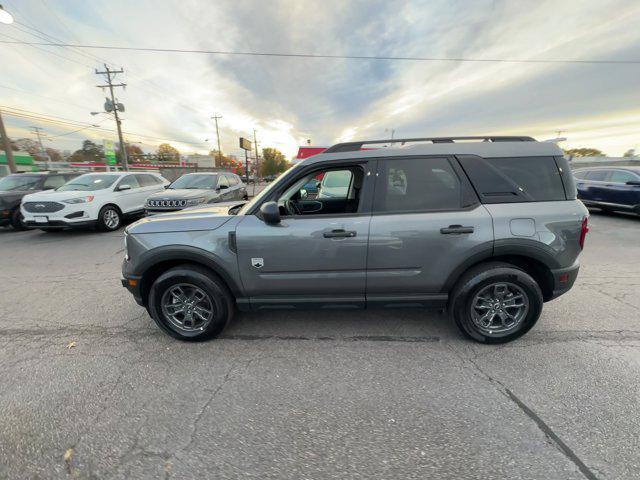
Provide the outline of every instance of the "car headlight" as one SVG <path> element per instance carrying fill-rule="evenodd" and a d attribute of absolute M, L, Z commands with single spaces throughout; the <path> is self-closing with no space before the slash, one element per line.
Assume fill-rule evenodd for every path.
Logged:
<path fill-rule="evenodd" d="M 200 198 L 196 198 L 187 200 L 186 204 L 187 206 L 191 206 L 199 204 L 205 201 L 205 198 L 203 197 L 198 197 Z"/>
<path fill-rule="evenodd" d="M 81 197 L 68 199 L 66 200 L 62 200 L 63 203 L 72 204 L 86 203 L 91 202 L 94 198 L 94 196 L 87 196 L 85 197 Z"/>

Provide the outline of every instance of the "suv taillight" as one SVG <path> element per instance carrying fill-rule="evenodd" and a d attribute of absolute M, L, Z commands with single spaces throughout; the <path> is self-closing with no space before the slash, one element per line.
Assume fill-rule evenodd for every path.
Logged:
<path fill-rule="evenodd" d="M 581 231 L 579 240 L 580 248 L 583 249 L 586 236 L 589 230 L 588 223 L 588 217 L 585 217 L 582 222 L 581 227 Z"/>

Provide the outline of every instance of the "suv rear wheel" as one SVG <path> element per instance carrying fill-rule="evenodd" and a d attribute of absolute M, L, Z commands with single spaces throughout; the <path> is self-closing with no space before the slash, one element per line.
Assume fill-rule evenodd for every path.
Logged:
<path fill-rule="evenodd" d="M 192 265 L 183 265 L 171 269 L 161 275 L 152 285 L 149 296 L 149 308 L 151 315 L 159 327 L 170 335 L 181 340 L 194 341 L 206 340 L 217 336 L 232 319 L 234 312 L 234 304 L 232 295 L 222 281 L 204 268 Z"/>
<path fill-rule="evenodd" d="M 538 319 L 542 311 L 543 299 L 540 288 L 534 279 L 524 271 L 510 264 L 498 262 L 493 262 L 480 265 L 471 269 L 461 277 L 452 293 L 450 303 L 450 312 L 460 330 L 473 340 L 484 343 L 503 343 L 516 339 L 531 329 Z"/>

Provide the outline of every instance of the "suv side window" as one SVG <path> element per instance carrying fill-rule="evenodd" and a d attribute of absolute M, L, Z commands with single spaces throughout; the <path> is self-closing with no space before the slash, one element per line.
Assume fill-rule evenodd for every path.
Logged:
<path fill-rule="evenodd" d="M 229 182 L 226 175 L 219 175 L 218 179 L 217 188 L 220 188 L 221 186 L 225 186 L 229 187 Z"/>
<path fill-rule="evenodd" d="M 577 179 L 586 179 L 589 172 L 590 171 L 579 171 L 574 173 L 574 177 Z"/>
<path fill-rule="evenodd" d="M 233 175 L 227 175 L 230 186 L 234 186 L 238 184 L 239 183 L 238 180 L 237 176 Z"/>
<path fill-rule="evenodd" d="M 122 185 L 128 185 L 133 189 L 140 188 L 140 185 L 135 175 L 128 175 L 122 178 L 122 180 L 118 183 L 118 187 L 116 189 L 120 187 Z"/>
<path fill-rule="evenodd" d="M 567 199 L 558 167 L 553 157 L 508 157 L 486 158 L 465 155 L 457 157 L 483 201 L 486 204 L 534 201 L 555 201 Z"/>
<path fill-rule="evenodd" d="M 157 182 L 155 177 L 151 175 L 147 174 L 137 174 L 135 175 L 141 187 L 143 187 L 156 186 L 158 182 Z"/>
<path fill-rule="evenodd" d="M 456 210 L 462 208 L 462 187 L 459 178 L 446 158 L 416 158 L 414 159 L 395 159 L 383 160 L 379 162 L 373 209 L 374 212 L 401 212 L 443 210 Z"/>
<path fill-rule="evenodd" d="M 604 170 L 602 169 L 600 170 L 593 170 L 588 172 L 586 178 L 587 179 L 591 181 L 605 181 L 606 178 L 608 174 L 608 170 Z"/>
<path fill-rule="evenodd" d="M 613 170 L 611 174 L 609 181 L 616 183 L 622 183 L 624 184 L 629 181 L 637 181 L 640 179 L 632 173 L 627 171 L 621 170 Z"/>
<path fill-rule="evenodd" d="M 56 189 L 64 185 L 67 181 L 63 175 L 48 175 L 44 181 L 43 187 L 45 190 L 52 189 Z"/>

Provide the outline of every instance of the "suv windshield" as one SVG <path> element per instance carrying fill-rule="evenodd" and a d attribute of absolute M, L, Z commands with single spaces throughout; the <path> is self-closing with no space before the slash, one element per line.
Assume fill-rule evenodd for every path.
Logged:
<path fill-rule="evenodd" d="M 87 174 L 75 178 L 58 189 L 58 191 L 92 191 L 104 189 L 110 187 L 121 176 L 106 174 Z"/>
<path fill-rule="evenodd" d="M 170 185 L 168 189 L 213 189 L 216 187 L 218 175 L 208 175 L 188 174 L 182 176 Z"/>
<path fill-rule="evenodd" d="M 40 181 L 42 177 L 38 175 L 11 175 L 4 178 L 0 179 L 0 191 L 20 191 L 37 190 L 39 189 Z"/>

